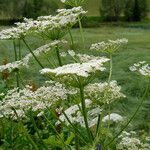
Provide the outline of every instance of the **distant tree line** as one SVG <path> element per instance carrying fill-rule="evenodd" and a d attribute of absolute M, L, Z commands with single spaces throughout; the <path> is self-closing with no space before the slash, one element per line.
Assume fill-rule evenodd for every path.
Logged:
<path fill-rule="evenodd" d="M 11 19 L 20 19 L 24 17 L 31 18 L 35 18 L 39 16 L 44 15 L 55 14 L 56 10 L 60 7 L 60 0 L 0 0 L 0 20 Z M 148 4 L 149 0 L 99 0 L 100 2 L 100 17 L 101 17 L 103 21 L 118 21 L 122 19 L 122 18 L 126 21 L 140 21 L 146 17 L 147 16 L 148 8 Z M 64 7 L 68 8 L 68 5 Z M 94 4 L 94 0 L 92 0 Z"/>
<path fill-rule="evenodd" d="M 59 6 L 58 5 L 58 1 L 60 0 L 0 0 L 0 19 L 6 18 L 7 19 L 11 18 L 11 19 L 15 18 L 14 19 L 25 17 L 32 18 L 36 18 L 37 16 L 44 15 L 53 14 Z"/>
<path fill-rule="evenodd" d="M 116 21 L 120 20 L 120 17 L 123 17 L 125 21 L 140 21 L 146 17 L 147 16 L 148 8 L 148 1 L 146 0 L 101 0 L 100 11 L 101 17 L 102 15 L 103 20 L 108 21 Z"/>

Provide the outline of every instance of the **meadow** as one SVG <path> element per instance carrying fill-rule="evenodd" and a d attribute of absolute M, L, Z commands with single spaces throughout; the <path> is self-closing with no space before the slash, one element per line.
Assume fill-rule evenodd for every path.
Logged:
<path fill-rule="evenodd" d="M 82 51 L 82 44 L 80 34 L 79 29 L 72 29 L 72 34 L 74 38 L 76 47 L 76 51 L 82 53 L 92 54 L 91 50 L 88 50 L 91 44 L 102 41 L 107 41 L 108 39 L 115 40 L 119 38 L 127 38 L 129 41 L 127 45 L 120 51 L 114 56 L 113 61 L 114 65 L 113 68 L 113 72 L 112 79 L 117 80 L 122 87 L 124 92 L 128 95 L 128 99 L 120 102 L 119 106 L 118 106 L 122 114 L 126 113 L 130 116 L 136 107 L 138 102 L 135 96 L 139 96 L 144 90 L 146 84 L 144 79 L 137 75 L 133 75 L 133 74 L 129 69 L 130 66 L 135 63 L 144 60 L 150 63 L 150 29 L 135 27 L 138 25 L 132 23 L 132 27 L 126 27 L 106 25 L 102 25 L 98 28 L 85 28 L 84 31 L 85 42 L 86 48 Z M 150 127 L 150 114 L 149 109 L 150 105 L 149 98 L 150 100 L 150 95 L 148 95 L 144 105 L 137 116 L 137 118 L 134 122 L 135 128 L 141 128 L 141 129 L 145 128 L 149 133 Z M 22 75 L 26 79 L 25 83 L 34 82 L 39 86 L 44 80 L 42 76 L 36 75 L 40 68 L 33 59 L 31 63 L 33 67 L 32 67 L 27 70 L 23 70 Z M 0 41 L 0 61 L 2 65 L 3 60 L 6 59 L 10 62 L 14 60 L 13 44 L 11 40 L 9 41 Z M 35 49 L 44 43 L 43 39 L 39 38 L 32 36 L 34 37 L 27 37 L 27 41 L 31 46 L 33 50 Z M 22 42 L 21 46 L 22 52 L 22 57 L 29 52 L 26 47 Z M 70 40 L 69 35 L 66 35 L 65 38 L 66 40 Z M 46 63 L 45 58 L 41 58 L 42 62 Z M 53 56 L 48 56 L 52 60 L 54 54 L 49 54 Z M 70 47 L 66 47 L 65 51 L 71 48 Z M 99 56 L 101 54 L 95 53 Z"/>
<path fill-rule="evenodd" d="M 0 81 L 0 149 L 5 150 L 10 149 L 18 150 L 22 149 L 41 150 L 102 150 L 123 150 L 126 148 L 128 150 L 149 150 L 150 114 L 149 110 L 150 106 L 149 70 L 150 56 L 150 28 L 149 23 L 137 24 L 132 23 L 123 25 L 105 24 L 105 23 L 96 28 L 82 28 L 81 20 L 80 16 L 85 13 L 81 6 L 70 9 L 66 14 L 66 10 L 59 11 L 56 16 L 42 17 L 35 20 L 26 19 L 10 30 L 5 27 L 0 27 L 7 30 L 5 32 L 1 32 L 0 51 L 1 76 Z M 79 29 L 72 26 L 78 22 L 79 24 Z M 80 5 L 84 1 L 77 1 Z M 94 42 L 99 44 L 92 45 Z"/>

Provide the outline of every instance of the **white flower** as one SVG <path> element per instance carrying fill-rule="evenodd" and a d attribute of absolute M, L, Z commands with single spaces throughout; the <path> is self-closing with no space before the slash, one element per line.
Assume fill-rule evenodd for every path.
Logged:
<path fill-rule="evenodd" d="M 91 50 L 95 50 L 100 51 L 107 53 L 112 53 L 118 50 L 120 47 L 121 46 L 127 43 L 129 41 L 126 39 L 118 39 L 114 41 L 112 40 L 108 40 L 108 42 L 103 42 L 105 41 L 98 43 L 92 44 L 90 48 Z"/>
<path fill-rule="evenodd" d="M 30 53 L 28 54 L 23 58 L 19 61 L 14 61 L 16 62 L 9 63 L 5 65 L 1 65 L 0 68 L 0 72 L 2 72 L 6 70 L 9 70 L 7 71 L 11 72 L 15 69 L 19 69 L 23 67 L 28 67 L 29 60 L 34 56 Z M 68 42 L 64 40 L 56 40 L 52 42 L 44 45 L 40 47 L 33 51 L 34 55 L 37 56 L 42 55 L 40 54 L 46 53 L 51 50 L 52 50 L 52 48 L 58 45 L 62 44 L 66 44 Z"/>
<path fill-rule="evenodd" d="M 117 81 L 112 81 L 109 83 L 106 82 L 102 83 L 98 83 L 90 84 L 85 87 L 85 95 L 86 97 L 91 99 L 100 105 L 107 104 L 114 102 L 116 99 L 123 98 L 126 96 L 119 91 L 121 91 L 121 87 L 117 85 Z"/>
<path fill-rule="evenodd" d="M 15 114 L 12 108 L 15 109 L 19 117 L 24 118 L 26 117 L 26 113 L 31 109 L 32 111 L 37 112 L 38 117 L 40 113 L 40 115 L 41 115 L 47 107 L 55 106 L 55 104 L 56 102 L 66 100 L 68 96 L 68 94 L 73 94 L 68 90 L 61 84 L 57 82 L 53 82 L 48 86 L 43 86 L 39 88 L 35 91 L 32 91 L 32 89 L 30 86 L 26 86 L 26 88 L 17 90 L 19 89 L 15 88 L 15 89 L 8 91 L 8 92 L 2 101 L 0 101 L 0 111 L 1 117 L 12 117 L 13 119 L 17 119 Z"/>
<path fill-rule="evenodd" d="M 72 50 L 68 50 L 68 54 L 73 57 L 77 54 Z"/>
<path fill-rule="evenodd" d="M 120 115 L 116 113 L 111 113 L 111 114 L 106 116 L 101 120 L 104 122 L 105 122 L 109 121 L 109 118 L 111 122 L 113 122 L 117 123 L 123 121 L 123 117 Z"/>
<path fill-rule="evenodd" d="M 81 108 L 81 103 L 77 105 L 74 105 L 65 110 L 65 113 L 71 122 L 71 123 L 75 123 L 75 124 L 77 123 L 81 125 L 82 127 L 86 127 L 85 126 L 84 118 L 79 108 L 79 105 Z M 88 109 L 88 110 L 87 114 L 89 127 L 92 127 L 96 125 L 98 120 L 98 116 L 102 111 L 103 110 L 98 107 L 94 108 L 91 108 L 92 103 L 91 100 L 87 99 L 85 100 L 86 106 Z M 70 124 L 65 116 L 62 114 L 59 118 L 60 120 L 64 122 L 68 125 L 70 125 Z M 60 124 L 59 120 L 56 124 Z"/>
<path fill-rule="evenodd" d="M 133 66 L 129 67 L 130 71 L 135 72 L 136 71 L 142 75 L 145 76 L 150 77 L 150 68 L 149 64 L 148 64 L 144 61 L 140 61 L 142 62 L 137 63 L 136 62 Z"/>
<path fill-rule="evenodd" d="M 101 59 L 96 60 L 94 59 L 88 62 L 80 64 L 81 63 L 68 64 L 61 67 L 59 67 L 55 69 L 51 69 L 45 68 L 47 69 L 43 69 L 39 72 L 41 72 L 41 74 L 48 74 L 58 76 L 69 76 L 67 75 L 72 76 L 78 76 L 86 78 L 90 76 L 92 74 L 90 73 L 95 73 L 97 71 L 104 71 L 105 69 L 102 64 L 106 62 L 110 60 L 106 58 L 103 58 Z"/>
<path fill-rule="evenodd" d="M 10 72 L 16 69 L 20 69 L 22 67 L 27 67 L 27 63 L 23 61 L 19 60 L 21 61 L 14 61 L 16 62 L 9 63 L 5 65 L 1 65 L 0 68 L 0 72 L 2 72 L 6 70 L 8 70 Z"/>
<path fill-rule="evenodd" d="M 119 138 L 120 140 L 120 141 L 117 145 L 117 149 L 120 150 L 149 150 L 150 148 L 150 143 L 148 143 L 148 140 L 147 142 L 145 137 L 145 141 L 143 141 L 140 139 L 138 134 L 134 131 L 133 130 L 134 134 L 132 134 L 132 131 L 130 132 L 129 133 L 124 131 Z"/>

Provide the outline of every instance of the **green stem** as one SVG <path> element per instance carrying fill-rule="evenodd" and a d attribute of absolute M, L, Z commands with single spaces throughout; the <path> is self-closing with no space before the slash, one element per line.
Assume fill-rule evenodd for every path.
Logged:
<path fill-rule="evenodd" d="M 80 31 L 81 36 L 82 40 L 83 48 L 85 48 L 85 40 L 83 34 L 83 30 L 81 20 L 79 16 L 78 18 L 78 20 Z"/>
<path fill-rule="evenodd" d="M 35 55 L 30 47 L 27 43 L 24 38 L 22 39 L 24 43 L 27 47 L 30 52 L 34 58 L 40 66 L 41 68 L 45 68 L 44 67 Z"/>
<path fill-rule="evenodd" d="M 17 118 L 17 119 L 22 127 L 23 131 L 27 138 L 28 139 L 35 150 L 39 150 L 39 149 L 35 142 L 34 142 L 29 134 L 24 126 L 17 113 L 15 109 L 13 107 L 12 109 L 14 112 Z"/>
<path fill-rule="evenodd" d="M 48 119 L 44 114 L 44 116 L 47 122 L 52 128 L 57 135 L 59 137 L 63 144 L 66 150 L 67 150 L 67 146 L 64 141 L 61 137 L 56 129 L 53 125 Z"/>
<path fill-rule="evenodd" d="M 74 42 L 72 34 L 70 28 L 68 28 L 69 36 L 70 34 L 72 48 L 74 49 Z"/>
<path fill-rule="evenodd" d="M 62 66 L 62 63 L 60 54 L 58 44 L 56 47 L 56 52 L 59 64 L 59 66 Z"/>
<path fill-rule="evenodd" d="M 19 59 L 20 61 L 22 57 L 21 54 L 21 42 L 19 38 Z"/>
<path fill-rule="evenodd" d="M 144 101 L 144 99 L 149 89 L 150 84 L 150 80 L 149 78 L 149 82 L 147 87 L 143 95 L 139 104 L 137 108 L 133 114 L 130 119 L 121 130 L 106 146 L 103 147 L 105 148 L 112 144 L 115 140 L 127 127 L 134 118 L 135 117 L 137 113 L 140 109 Z"/>
<path fill-rule="evenodd" d="M 85 100 L 84 95 L 84 88 L 80 82 L 80 86 L 79 89 L 80 87 L 80 92 L 81 102 L 82 112 L 84 119 L 85 125 L 89 139 L 92 144 L 93 138 L 89 128 L 87 116 L 87 112 Z"/>
<path fill-rule="evenodd" d="M 13 40 L 14 49 L 15 57 L 15 61 L 19 60 L 18 59 L 17 54 L 17 50 L 15 40 Z M 19 70 L 17 70 L 16 73 L 16 79 L 17 87 L 19 88 L 20 83 L 19 82 Z"/>
<path fill-rule="evenodd" d="M 109 66 L 110 68 L 109 72 L 108 83 L 110 83 L 112 75 L 113 64 L 112 59 L 112 54 L 109 55 L 110 63 L 109 65 L 111 66 Z"/>
<path fill-rule="evenodd" d="M 81 149 L 79 147 L 79 138 L 75 133 L 75 149 L 77 150 Z M 75 132 L 76 134 L 76 129 Z"/>
<path fill-rule="evenodd" d="M 74 124 L 71 122 L 65 112 L 64 111 L 62 112 L 63 114 L 66 118 L 69 123 L 73 128 L 74 132 L 72 132 L 76 135 L 74 136 L 78 136 L 81 140 L 83 140 L 84 143 L 87 144 L 85 141 L 85 139 L 84 139 L 82 135 L 82 137 L 80 136 L 81 134 Z M 60 120 L 59 119 L 59 121 L 60 121 Z M 61 121 L 61 123 L 62 123 L 62 122 Z M 76 132 L 75 133 L 75 131 L 76 131 Z M 77 133 L 78 133 L 78 134 L 77 135 Z"/>
<path fill-rule="evenodd" d="M 109 63 L 110 66 L 108 67 L 110 67 L 108 81 L 108 83 L 109 85 L 111 80 L 113 67 L 112 54 L 110 52 L 109 56 L 110 60 L 110 65 Z M 109 118 L 108 123 L 108 130 L 109 132 L 110 124 L 110 104 L 108 104 L 108 114 Z"/>
<path fill-rule="evenodd" d="M 36 131 L 39 138 L 46 150 L 48 150 L 48 148 L 46 144 L 44 143 L 42 138 L 39 132 L 39 130 L 33 117 L 32 112 L 29 114 L 31 114 L 30 117 L 31 115 L 31 120 L 33 124 L 33 126 L 35 130 Z"/>

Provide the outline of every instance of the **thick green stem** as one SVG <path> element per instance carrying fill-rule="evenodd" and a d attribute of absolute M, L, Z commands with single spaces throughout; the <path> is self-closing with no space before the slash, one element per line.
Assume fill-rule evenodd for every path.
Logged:
<path fill-rule="evenodd" d="M 62 143 L 64 146 L 66 150 L 68 149 L 67 146 L 62 138 L 58 132 L 55 127 L 48 119 L 44 114 L 44 116 L 47 122 L 52 128 L 62 142 Z"/>
<path fill-rule="evenodd" d="M 60 54 L 58 44 L 56 47 L 56 52 L 59 64 L 59 66 L 62 66 L 62 63 Z"/>
<path fill-rule="evenodd" d="M 15 61 L 17 61 L 18 60 L 17 51 L 15 40 L 13 40 L 14 50 L 15 57 Z M 16 79 L 17 87 L 19 88 L 20 85 L 19 80 L 19 70 L 17 70 L 16 73 Z"/>
<path fill-rule="evenodd" d="M 82 40 L 83 48 L 85 48 L 85 40 L 83 34 L 83 30 L 81 20 L 79 16 L 78 18 L 78 20 L 80 31 L 81 36 Z"/>
<path fill-rule="evenodd" d="M 127 127 L 135 117 L 137 113 L 140 109 L 144 101 L 145 97 L 146 96 L 150 86 L 150 80 L 149 78 L 149 82 L 147 87 L 143 95 L 139 104 L 137 108 L 129 120 L 117 135 L 105 146 L 103 147 L 105 148 L 112 144 L 115 140 Z"/>
<path fill-rule="evenodd" d="M 75 149 L 78 150 L 80 149 L 79 144 L 79 138 L 75 133 Z M 76 129 L 75 132 L 76 134 Z"/>
<path fill-rule="evenodd" d="M 110 68 L 109 72 L 108 83 L 110 83 L 112 75 L 113 64 L 112 59 L 112 54 L 109 55 L 110 63 L 109 65 L 111 66 L 109 66 Z"/>
<path fill-rule="evenodd" d="M 93 138 L 89 128 L 87 116 L 87 112 L 85 100 L 84 95 L 84 88 L 80 83 L 80 87 L 78 88 L 80 88 L 80 92 L 81 102 L 82 112 L 84 119 L 85 125 L 89 139 L 92 144 Z"/>
<path fill-rule="evenodd" d="M 109 56 L 110 62 L 110 66 L 108 67 L 110 67 L 108 80 L 108 84 L 110 84 L 111 79 L 112 75 L 113 65 L 112 58 L 112 54 L 110 52 Z M 108 131 L 110 127 L 110 104 L 108 104 L 108 114 L 109 118 L 108 123 Z"/>
<path fill-rule="evenodd" d="M 45 148 L 47 150 L 48 150 L 48 148 L 46 144 L 44 143 L 39 131 L 39 130 L 33 117 L 32 112 L 29 114 L 31 114 L 30 117 L 31 115 L 31 120 L 33 124 L 33 126 L 35 130 L 36 131 L 39 138 L 41 142 Z"/>
<path fill-rule="evenodd" d="M 19 38 L 19 59 L 20 61 L 22 57 L 21 54 L 21 40 Z"/>
<path fill-rule="evenodd" d="M 73 129 L 73 133 L 76 135 L 74 136 L 78 136 L 86 145 L 87 143 L 85 142 L 85 138 L 84 140 L 83 135 L 81 138 L 81 134 L 78 129 L 77 127 L 76 129 L 76 127 L 69 119 L 65 112 L 64 111 L 62 112 L 65 117 L 69 123 L 72 127 Z M 63 122 L 62 121 L 58 119 L 62 124 Z M 75 131 L 76 131 L 76 132 L 75 133 Z M 78 134 L 77 135 L 77 133 L 78 133 Z"/>
<path fill-rule="evenodd" d="M 17 119 L 19 122 L 22 128 L 24 133 L 31 144 L 35 150 L 39 150 L 39 149 L 35 142 L 34 142 L 29 134 L 23 124 L 16 111 L 13 107 L 12 109 L 14 112 L 17 118 Z"/>
<path fill-rule="evenodd" d="M 68 31 L 70 36 L 72 48 L 74 49 L 74 42 L 72 34 L 70 28 L 68 28 Z"/>
<path fill-rule="evenodd" d="M 44 67 L 35 55 L 30 47 L 27 43 L 24 38 L 22 39 L 24 43 L 27 47 L 30 52 L 34 58 L 40 66 L 41 68 L 45 68 Z"/>

